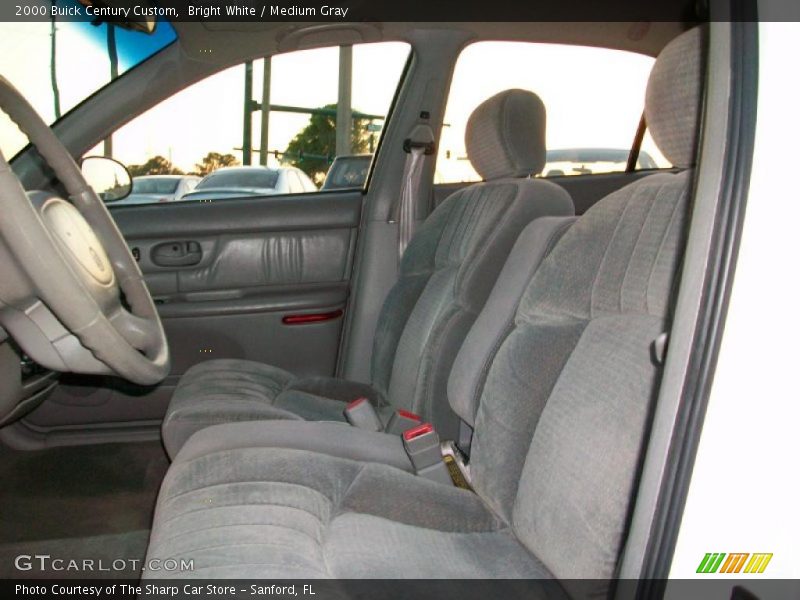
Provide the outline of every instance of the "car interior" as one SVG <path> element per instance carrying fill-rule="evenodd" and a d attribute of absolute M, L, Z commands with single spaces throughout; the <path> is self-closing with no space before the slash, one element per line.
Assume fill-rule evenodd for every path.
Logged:
<path fill-rule="evenodd" d="M 644 522 L 654 494 L 648 474 L 663 459 L 678 409 L 665 395 L 671 365 L 687 360 L 689 348 L 675 339 L 672 323 L 697 316 L 680 310 L 700 296 L 697 280 L 685 275 L 707 258 L 700 237 L 711 234 L 701 215 L 716 198 L 702 198 L 702 176 L 715 177 L 709 151 L 727 126 L 706 109 L 722 77 L 707 66 L 730 55 L 728 25 L 691 21 L 624 23 L 371 23 L 325 24 L 174 22 L 177 39 L 48 125 L 11 81 L 0 76 L 0 107 L 32 143 L 14 156 L 0 157 L 0 390 L 0 573 L 12 578 L 18 553 L 140 560 L 103 576 L 159 578 L 336 579 L 558 579 L 569 596 L 576 581 L 639 576 L 647 547 Z M 185 88 L 246 60 L 285 53 L 391 41 L 407 43 L 410 51 L 362 188 L 335 187 L 304 193 L 151 204 L 104 204 L 81 171 L 79 160 L 117 129 Z M 547 90 L 508 87 L 475 103 L 464 126 L 464 160 L 477 175 L 472 181 L 437 182 L 436 148 L 443 134 L 452 78 L 462 51 L 482 42 L 543 43 L 624 51 L 654 60 L 631 120 L 639 125 L 624 169 L 606 173 L 546 173 L 549 131 L 561 122 L 548 119 Z M 644 125 L 663 162 L 637 163 Z M 170 557 L 192 561 L 192 569 L 165 572 L 157 566 Z M 583 72 L 563 73 L 581 87 Z"/>

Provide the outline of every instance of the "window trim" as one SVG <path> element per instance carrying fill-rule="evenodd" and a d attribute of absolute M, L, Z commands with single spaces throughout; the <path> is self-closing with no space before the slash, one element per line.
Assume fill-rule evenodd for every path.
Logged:
<path fill-rule="evenodd" d="M 360 190 L 363 195 L 367 195 L 372 179 L 376 164 L 380 158 L 384 146 L 385 134 L 391 121 L 394 117 L 402 88 L 404 87 L 410 75 L 415 58 L 415 52 L 412 44 L 408 42 L 402 42 L 408 45 L 409 51 L 391 102 L 388 109 L 381 134 L 371 160 L 365 180 Z M 320 190 L 320 192 L 351 191 L 359 188 L 345 188 L 343 189 Z"/>

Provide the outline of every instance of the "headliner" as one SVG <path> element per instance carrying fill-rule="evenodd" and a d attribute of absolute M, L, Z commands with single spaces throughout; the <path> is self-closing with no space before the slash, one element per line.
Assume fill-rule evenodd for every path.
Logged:
<path fill-rule="evenodd" d="M 410 41 L 423 38 L 426 31 L 445 30 L 464 35 L 465 42 L 498 40 L 574 44 L 625 50 L 655 56 L 666 44 L 690 25 L 678 22 L 510 22 L 452 23 L 396 22 L 355 23 L 227 22 L 208 22 L 174 22 L 182 50 L 194 59 L 221 65 L 288 51 L 343 44 L 385 41 Z"/>

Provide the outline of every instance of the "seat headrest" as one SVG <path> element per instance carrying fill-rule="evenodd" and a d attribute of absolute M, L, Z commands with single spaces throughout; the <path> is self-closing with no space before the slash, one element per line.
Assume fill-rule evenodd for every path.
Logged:
<path fill-rule="evenodd" d="M 648 81 L 645 99 L 645 116 L 648 128 L 656 145 L 665 157 L 676 167 L 687 168 L 695 164 L 698 133 L 703 89 L 704 67 L 704 28 L 697 27 L 682 34 L 670 42 L 660 53 L 653 67 Z"/>
<path fill-rule="evenodd" d="M 543 102 L 535 93 L 520 89 L 510 89 L 495 95 L 482 103 L 472 113 L 466 126 L 465 143 L 468 157 L 477 173 L 486 181 L 510 177 L 525 177 L 539 173 L 544 167 L 546 160 L 545 132 L 546 128 L 546 112 Z"/>

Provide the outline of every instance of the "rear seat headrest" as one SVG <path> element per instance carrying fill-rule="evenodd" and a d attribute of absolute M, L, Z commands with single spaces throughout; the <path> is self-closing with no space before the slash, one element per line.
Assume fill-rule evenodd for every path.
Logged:
<path fill-rule="evenodd" d="M 541 172 L 546 162 L 546 147 L 545 143 L 546 115 L 544 104 L 536 94 L 522 89 L 510 89 L 495 95 L 482 103 L 472 113 L 466 126 L 465 143 L 468 157 L 477 173 L 486 181 L 510 177 L 524 177 Z"/>
<path fill-rule="evenodd" d="M 648 82 L 645 99 L 645 116 L 648 128 L 654 141 L 664 156 L 676 167 L 686 168 L 695 165 L 696 152 L 703 88 L 704 64 L 704 28 L 697 27 L 680 35 L 664 47 L 653 66 Z"/>

